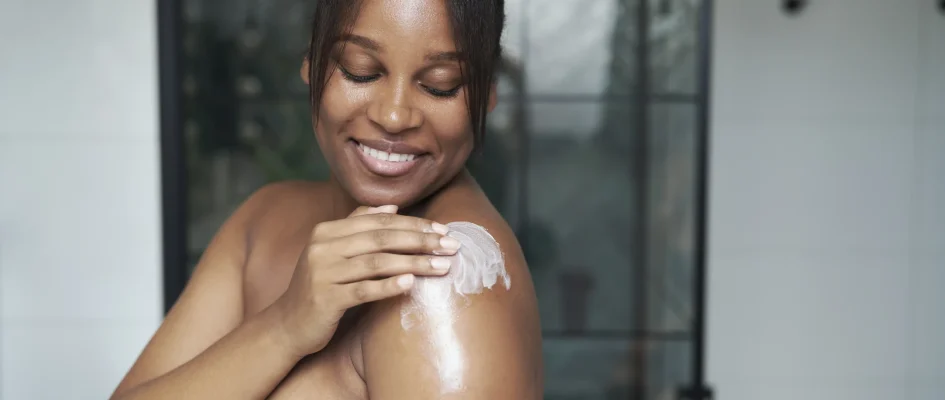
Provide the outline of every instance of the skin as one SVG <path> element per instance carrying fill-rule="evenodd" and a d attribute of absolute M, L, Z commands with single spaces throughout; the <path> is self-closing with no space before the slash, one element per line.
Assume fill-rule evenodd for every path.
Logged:
<path fill-rule="evenodd" d="M 337 46 L 338 68 L 329 80 L 316 128 L 316 137 L 321 147 L 334 150 L 325 154 L 335 173 L 339 186 L 360 204 L 376 205 L 393 204 L 404 207 L 429 196 L 437 189 L 443 187 L 460 172 L 474 147 L 460 69 L 445 8 L 439 1 L 423 0 L 403 0 L 399 1 L 371 1 L 364 3 L 349 40 Z M 381 177 L 367 172 L 359 160 L 356 149 L 348 143 L 352 139 L 378 139 L 404 142 L 425 151 L 413 173 L 397 178 Z M 345 79 L 346 74 L 361 77 L 378 77 L 374 81 L 366 83 Z M 308 84 L 307 65 L 303 65 L 302 76 Z M 439 97 L 430 92 L 435 93 L 452 95 Z M 496 104 L 493 96 L 490 108 Z"/>
<path fill-rule="evenodd" d="M 222 226 L 201 259 L 185 291 L 112 397 L 130 399 L 156 398 L 389 399 L 540 399 L 542 384 L 540 330 L 534 288 L 518 242 L 508 226 L 463 167 L 474 145 L 455 51 L 444 3 L 434 0 L 366 0 L 336 65 L 328 81 L 315 127 L 317 140 L 334 173 L 328 182 L 283 182 L 266 186 L 249 198 Z M 422 330 L 403 331 L 400 324 L 400 308 L 407 299 L 390 291 L 387 298 L 349 309 L 332 330 L 305 333 L 332 340 L 301 349 L 301 329 L 286 322 L 293 313 L 308 315 L 323 313 L 297 307 L 306 279 L 300 259 L 311 259 L 313 241 L 327 243 L 338 230 L 353 212 L 362 220 L 400 223 L 359 206 L 399 206 L 399 214 L 442 223 L 465 220 L 485 227 L 498 240 L 512 284 L 511 290 L 497 289 L 470 297 L 469 305 L 457 317 L 455 328 L 466 354 L 465 390 L 442 397 L 435 372 L 421 350 L 428 339 Z M 350 139 L 399 141 L 423 150 L 416 167 L 404 177 L 383 177 L 365 169 Z M 371 282 L 371 290 L 394 290 L 394 278 Z M 344 304 L 350 291 L 333 291 L 331 300 Z M 377 77 L 369 81 L 356 81 L 351 75 Z M 434 276 L 441 272 L 419 269 L 415 273 Z M 302 66 L 302 77 L 307 80 L 307 65 Z M 455 94 L 442 96 L 456 88 Z"/>

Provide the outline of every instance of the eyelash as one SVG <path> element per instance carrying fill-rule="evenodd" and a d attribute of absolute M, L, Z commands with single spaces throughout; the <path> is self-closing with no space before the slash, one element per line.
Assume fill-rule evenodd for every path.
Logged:
<path fill-rule="evenodd" d="M 446 91 L 439 90 L 431 87 L 423 86 L 426 91 L 432 95 L 436 97 L 451 98 L 456 96 L 460 88 L 460 85 L 454 88 Z"/>
<path fill-rule="evenodd" d="M 356 75 L 351 73 L 344 68 L 339 66 L 339 70 L 341 71 L 345 78 L 351 81 L 358 83 L 368 83 L 377 80 L 381 75 L 377 74 L 366 76 Z"/>
<path fill-rule="evenodd" d="M 353 74 L 344 68 L 339 66 L 339 69 L 342 73 L 345 79 L 357 83 L 369 83 L 377 80 L 380 76 L 380 74 L 365 76 Z M 443 91 L 423 85 L 421 85 L 427 92 L 436 97 L 447 98 L 455 97 L 460 89 L 461 85 L 449 90 Z"/>

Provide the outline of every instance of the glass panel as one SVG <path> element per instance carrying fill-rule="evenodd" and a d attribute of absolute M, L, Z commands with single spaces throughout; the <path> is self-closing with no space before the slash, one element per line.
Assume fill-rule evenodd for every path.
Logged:
<path fill-rule="evenodd" d="M 189 208 L 189 258 L 193 266 L 220 225 L 248 195 L 267 182 L 289 179 L 324 179 L 327 175 L 327 168 L 318 152 L 311 126 L 306 87 L 298 74 L 309 32 L 309 2 L 283 1 L 273 3 L 235 2 L 218 2 L 190 0 L 184 3 L 182 42 L 184 110 L 183 114 L 187 161 Z"/>
<path fill-rule="evenodd" d="M 647 233 L 648 251 L 648 325 L 658 331 L 687 331 L 691 325 L 693 309 L 693 288 L 692 273 L 695 265 L 694 242 L 696 166 L 696 136 L 697 107 L 686 104 L 654 104 L 649 107 L 650 129 L 649 137 L 648 200 L 650 207 Z"/>
<path fill-rule="evenodd" d="M 189 237 L 192 265 L 196 262 L 206 245 L 229 214 L 254 191 L 268 182 L 296 179 L 327 179 L 329 171 L 318 149 L 312 130 L 308 104 L 304 98 L 300 100 L 268 101 L 247 101 L 237 104 L 233 126 L 198 125 L 198 117 L 189 122 L 192 140 L 197 143 L 202 140 L 212 145 L 221 143 L 220 137 L 234 140 L 232 145 L 211 147 L 206 151 L 196 144 L 190 147 L 189 167 L 190 227 Z M 224 117 L 218 116 L 216 121 L 222 121 Z"/>
<path fill-rule="evenodd" d="M 637 1 L 625 0 L 548 0 L 544 1 L 516 0 L 509 3 L 518 6 L 527 2 L 527 30 L 524 43 L 516 43 L 513 37 L 506 37 L 506 48 L 517 57 L 520 53 L 526 61 L 528 90 L 530 96 L 556 95 L 578 95 L 590 98 L 601 96 L 625 97 L 634 95 L 639 54 L 636 49 L 639 21 L 637 14 Z M 698 21 L 701 4 L 700 0 L 648 0 L 649 22 L 648 53 L 650 89 L 655 95 L 692 95 L 696 93 L 698 57 Z M 508 32 L 518 33 L 510 28 Z"/>
<path fill-rule="evenodd" d="M 502 99 L 489 115 L 487 122 L 487 131 L 481 148 L 474 152 L 467 164 L 470 171 L 498 211 L 504 216 L 515 231 L 519 226 L 518 211 L 520 207 L 519 189 L 522 183 L 521 168 L 518 158 L 524 137 L 524 116 L 522 103 L 513 99 Z"/>
<path fill-rule="evenodd" d="M 686 340 L 637 340 L 588 338 L 584 339 L 572 339 L 545 338 L 544 346 L 545 375 L 555 379 L 545 379 L 545 400 L 552 400 L 598 400 L 642 400 L 646 399 L 661 400 L 674 400 L 677 389 L 688 381 L 691 346 Z"/>
<path fill-rule="evenodd" d="M 527 13 L 526 7 L 530 1 L 527 0 L 505 0 L 506 18 L 506 24 L 503 33 L 502 47 L 504 56 L 509 59 L 517 63 L 522 63 L 523 55 L 523 48 L 525 44 L 525 28 L 524 19 Z"/>
<path fill-rule="evenodd" d="M 528 90 L 530 96 L 561 94 L 586 96 L 591 98 L 603 95 L 630 95 L 632 81 L 626 78 L 633 77 L 634 53 L 631 41 L 635 34 L 634 29 L 636 25 L 634 8 L 626 5 L 635 2 L 607 0 L 518 0 L 507 2 L 507 8 L 526 2 L 526 41 L 521 49 L 526 65 Z M 625 79 L 613 81 L 612 71 Z"/>
<path fill-rule="evenodd" d="M 599 103 L 537 103 L 532 105 L 530 119 L 536 122 L 531 131 L 527 172 L 527 197 L 528 227 L 524 232 L 529 260 L 538 290 L 544 328 L 549 331 L 626 331 L 641 325 L 634 317 L 633 306 L 640 301 L 634 301 L 634 269 L 643 267 L 634 263 L 634 255 L 639 251 L 640 241 L 632 235 L 640 222 L 634 197 L 641 189 L 641 182 L 633 176 L 631 148 L 627 145 L 618 148 L 607 141 L 600 128 L 606 107 Z M 642 134 L 631 127 L 621 130 L 621 136 L 638 136 Z"/>
<path fill-rule="evenodd" d="M 698 21 L 702 0 L 648 0 L 650 18 L 649 23 L 649 80 L 651 92 L 655 94 L 695 94 L 697 90 L 698 42 Z"/>

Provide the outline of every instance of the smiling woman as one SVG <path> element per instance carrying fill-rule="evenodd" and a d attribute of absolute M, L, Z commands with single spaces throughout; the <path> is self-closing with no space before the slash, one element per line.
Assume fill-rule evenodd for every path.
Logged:
<path fill-rule="evenodd" d="M 406 207 L 426 198 L 456 176 L 464 166 L 478 138 L 484 134 L 486 113 L 495 106 L 495 73 L 500 54 L 500 40 L 504 22 L 503 2 L 435 2 L 412 0 L 395 2 L 331 1 L 319 3 L 309 53 L 301 72 L 306 83 L 310 84 L 317 140 L 340 186 L 360 204 L 374 205 L 393 204 Z M 404 164 L 390 163 L 390 152 L 415 156 Z"/>
<path fill-rule="evenodd" d="M 542 397 L 541 344 L 535 292 L 517 238 L 465 168 L 465 163 L 485 130 L 485 115 L 495 107 L 495 74 L 504 19 L 504 1 L 366 0 L 317 2 L 309 53 L 301 60 L 301 78 L 309 87 L 315 137 L 332 174 L 323 182 L 292 181 L 268 185 L 251 196 L 224 223 L 201 258 L 185 290 L 115 393 L 114 398 L 371 398 L 538 399 Z M 432 302 L 424 295 L 434 288 L 438 294 Z M 400 321 L 408 313 L 415 319 L 410 325 Z M 505 285 L 494 285 L 496 275 L 503 277 Z"/>

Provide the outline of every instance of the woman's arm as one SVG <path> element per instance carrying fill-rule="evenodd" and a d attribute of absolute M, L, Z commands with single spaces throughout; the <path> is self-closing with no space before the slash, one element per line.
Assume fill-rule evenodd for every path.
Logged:
<path fill-rule="evenodd" d="M 360 207 L 345 218 L 316 224 L 312 231 L 286 290 L 272 306 L 243 322 L 242 287 L 248 237 L 266 235 L 255 228 L 262 208 L 292 210 L 276 203 L 293 195 L 280 189 L 292 183 L 273 185 L 255 195 L 227 222 L 206 252 L 185 292 L 113 397 L 123 399 L 171 398 L 176 399 L 253 399 L 267 397 L 304 356 L 318 352 L 326 346 L 335 332 L 345 311 L 358 305 L 402 295 L 412 286 L 415 276 L 443 276 L 446 272 L 437 260 L 456 251 L 443 236 L 446 228 L 420 218 L 395 215 L 396 206 Z"/>
<path fill-rule="evenodd" d="M 243 322 L 242 284 L 249 225 L 264 205 L 279 196 L 280 184 L 266 186 L 248 199 L 221 228 L 204 254 L 180 298 L 113 395 L 113 399 L 154 399 L 265 398 L 298 361 L 285 346 L 277 330 L 279 318 L 272 309 L 268 309 Z"/>
<path fill-rule="evenodd" d="M 231 332 L 195 358 L 174 369 L 168 373 L 125 391 L 118 389 L 112 399 L 207 399 L 211 398 L 232 399 L 261 399 L 266 397 L 288 373 L 298 360 L 283 344 L 283 340 L 275 336 L 271 329 L 277 318 L 264 311 Z"/>
<path fill-rule="evenodd" d="M 362 340 L 364 363 L 363 372 L 371 399 L 381 400 L 404 399 L 455 399 L 536 400 L 542 397 L 541 341 L 537 307 L 533 286 L 519 246 L 507 225 L 497 217 L 480 218 L 464 213 L 453 218 L 435 218 L 441 222 L 460 219 L 471 220 L 485 227 L 499 245 L 511 283 L 507 290 L 501 276 L 492 287 L 476 294 L 458 295 L 448 280 L 458 277 L 432 278 L 418 282 L 411 296 L 386 301 L 374 310 Z M 459 256 L 473 247 L 464 242 Z M 462 268 L 450 272 L 464 274 L 470 269 Z M 448 301 L 443 290 L 449 290 Z M 416 300 L 418 296 L 423 298 L 419 305 Z M 453 269 L 460 268 L 454 260 Z"/>

